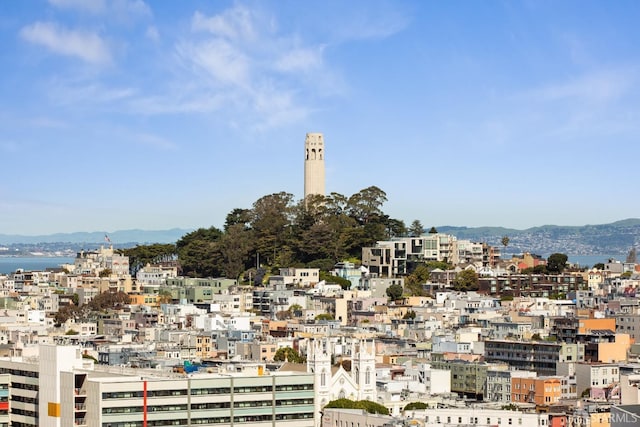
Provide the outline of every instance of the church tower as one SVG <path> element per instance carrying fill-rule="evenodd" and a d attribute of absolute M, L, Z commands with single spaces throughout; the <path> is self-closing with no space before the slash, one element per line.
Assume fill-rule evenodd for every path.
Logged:
<path fill-rule="evenodd" d="M 312 339 L 309 343 L 307 358 L 307 371 L 314 374 L 315 384 L 315 412 L 316 426 L 321 422 L 321 410 L 331 399 L 332 372 L 331 369 L 331 352 L 329 348 L 329 341 L 326 339 L 319 338 Z"/>
<path fill-rule="evenodd" d="M 305 200 L 311 194 L 325 195 L 325 179 L 324 148 L 324 139 L 322 133 L 307 133 L 305 141 L 304 185 L 304 196 Z"/>
<path fill-rule="evenodd" d="M 358 396 L 356 400 L 369 400 L 375 402 L 377 397 L 376 388 L 376 370 L 375 363 L 376 359 L 375 346 L 375 341 L 372 339 L 359 339 L 352 344 L 352 368 L 351 373 L 358 387 Z"/>

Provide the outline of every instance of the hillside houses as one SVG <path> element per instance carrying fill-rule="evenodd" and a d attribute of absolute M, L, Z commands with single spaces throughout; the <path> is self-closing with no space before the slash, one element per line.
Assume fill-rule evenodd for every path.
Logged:
<path fill-rule="evenodd" d="M 363 248 L 372 263 L 364 268 L 344 262 L 331 273 L 349 280 L 347 286 L 320 280 L 319 269 L 286 268 L 264 280 L 263 286 L 248 286 L 226 278 L 187 278 L 178 276 L 175 269 L 146 265 L 133 277 L 123 268 L 129 261 L 118 257 L 108 248 L 78 255 L 80 259 L 64 272 L 18 272 L 0 277 L 0 354 L 9 358 L 0 362 L 0 380 L 12 385 L 6 417 L 24 425 L 41 425 L 42 411 L 22 412 L 20 373 L 30 372 L 44 392 L 64 395 L 64 381 L 74 381 L 82 390 L 85 383 L 114 396 L 134 390 L 132 375 L 148 379 L 147 390 L 188 390 L 196 386 L 231 394 L 246 387 L 248 400 L 281 386 L 305 392 L 291 400 L 293 412 L 260 413 L 254 424 L 280 417 L 316 427 L 323 419 L 364 422 L 371 416 L 339 409 L 323 410 L 334 399 L 371 400 L 390 411 L 385 423 L 405 424 L 411 420 L 428 425 L 464 425 L 484 421 L 546 426 L 607 420 L 612 406 L 640 404 L 634 385 L 640 377 L 640 347 L 635 343 L 640 329 L 640 306 L 628 289 L 637 289 L 638 277 L 602 271 L 523 274 L 517 261 L 492 259 L 486 247 L 428 235 L 424 239 L 380 244 L 380 250 L 393 257 L 413 245 L 411 255 L 375 265 L 375 250 Z M 422 287 L 424 295 L 407 295 L 406 276 L 394 273 L 416 261 L 419 247 L 424 260 L 457 253 L 461 263 L 450 270 L 436 269 Z M 87 389 L 87 398 L 70 410 L 60 396 L 61 417 L 74 420 L 75 425 L 100 425 L 115 419 L 114 406 L 89 400 L 93 394 Z M 215 415 L 194 400 L 179 400 L 181 418 L 197 412 L 206 423 L 228 423 L 228 415 Z M 478 274 L 478 289 L 466 292 L 453 290 L 456 273 L 470 269 Z M 51 382 L 35 356 L 49 353 L 61 370 L 61 379 Z M 128 303 L 113 302 L 107 307 L 98 304 L 105 294 L 128 293 Z M 405 295 L 392 301 L 385 290 L 396 284 L 405 289 Z M 292 349 L 301 359 L 286 363 L 280 356 L 285 349 Z M 423 402 L 428 409 L 404 411 L 411 402 Z M 87 414 L 97 409 L 108 411 L 92 420 Z M 226 385 L 221 376 L 233 374 L 233 385 Z M 123 417 L 137 423 L 141 418 L 134 413 Z M 101 379 L 110 368 L 111 382 Z"/>

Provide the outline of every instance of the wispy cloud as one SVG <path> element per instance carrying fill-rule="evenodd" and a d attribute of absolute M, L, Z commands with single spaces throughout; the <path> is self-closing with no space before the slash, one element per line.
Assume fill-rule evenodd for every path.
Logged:
<path fill-rule="evenodd" d="M 255 23 L 256 17 L 248 8 L 239 5 L 231 9 L 227 10 L 220 14 L 208 17 L 197 10 L 192 19 L 192 29 L 195 31 L 205 31 L 210 33 L 215 36 L 226 38 L 232 40 L 256 40 L 256 34 Z"/>
<path fill-rule="evenodd" d="M 162 150 L 173 150 L 177 148 L 177 145 L 173 142 L 167 139 L 153 134 L 147 133 L 138 133 L 130 137 L 135 142 L 137 142 L 155 149 Z"/>
<path fill-rule="evenodd" d="M 577 99 L 582 101 L 599 102 L 605 102 L 617 99 L 624 95 L 631 86 L 637 81 L 638 76 L 637 70 L 621 69 L 617 70 L 603 70 L 579 76 L 559 83 L 551 84 L 534 89 L 528 93 L 533 99 L 544 101 L 553 101 Z"/>
<path fill-rule="evenodd" d="M 249 60 L 241 50 L 224 40 L 220 39 L 213 39 L 200 43 L 181 43 L 176 47 L 178 55 L 196 71 L 204 71 L 209 80 L 216 84 L 228 85 L 229 84 L 244 88 L 248 83 L 250 73 L 249 66 L 250 68 Z"/>
<path fill-rule="evenodd" d="M 108 47 L 105 41 L 95 32 L 66 29 L 52 22 L 34 22 L 36 23 L 23 27 L 20 32 L 21 37 L 27 41 L 36 44 L 44 46 L 54 53 L 69 56 L 76 57 L 90 63 L 99 64 L 109 63 L 111 60 L 111 55 Z"/>
<path fill-rule="evenodd" d="M 102 12 L 106 10 L 106 4 L 105 0 L 47 0 L 50 4 L 56 7 L 66 9 L 72 9 L 84 11 L 96 14 Z"/>
<path fill-rule="evenodd" d="M 27 124 L 31 127 L 43 128 L 54 129 L 58 129 L 67 128 L 68 124 L 63 121 L 46 117 L 35 117 L 27 120 Z"/>
<path fill-rule="evenodd" d="M 160 39 L 160 35 L 158 30 L 156 26 L 150 25 L 152 26 L 147 27 L 147 29 L 145 32 L 145 36 L 149 39 L 155 42 L 159 41 Z"/>
<path fill-rule="evenodd" d="M 93 104 L 106 104 L 123 101 L 131 98 L 138 93 L 136 89 L 128 87 L 109 87 L 99 83 L 87 83 L 82 81 L 68 80 L 55 80 L 50 83 L 49 94 L 55 104 L 60 105 Z"/>
<path fill-rule="evenodd" d="M 324 46 L 317 46 L 319 47 L 303 48 L 294 49 L 283 53 L 281 57 L 276 59 L 275 66 L 276 69 L 284 72 L 292 72 L 307 71 L 320 68 L 323 64 L 323 54 Z"/>
<path fill-rule="evenodd" d="M 142 0 L 48 0 L 50 4 L 60 9 L 75 10 L 96 15 L 109 15 L 117 19 L 128 19 L 134 17 L 145 17 L 151 15 L 151 10 L 147 4 Z"/>
<path fill-rule="evenodd" d="M 156 45 L 158 65 L 155 70 L 169 78 L 156 85 L 133 76 L 123 84 L 111 83 L 107 80 L 96 80 L 90 75 L 76 76 L 66 81 L 62 78 L 54 79 L 48 92 L 58 105 L 83 105 L 116 111 L 147 115 L 191 113 L 209 114 L 214 112 L 236 126 L 260 131 L 305 120 L 323 99 L 345 96 L 348 92 L 339 68 L 326 63 L 326 53 L 333 43 L 344 43 L 350 40 L 385 36 L 400 30 L 406 23 L 401 14 L 373 12 L 357 22 L 363 27 L 340 37 L 319 30 L 314 37 L 285 22 L 279 23 L 277 16 L 260 7 L 251 8 L 238 3 L 232 7 L 211 15 L 195 10 L 188 24 L 188 31 L 182 32 L 177 40 L 170 40 L 172 32 L 161 31 L 154 22 L 146 22 L 141 34 Z M 46 47 L 56 53 L 80 58 L 88 62 L 98 64 L 111 62 L 112 55 L 106 42 L 98 33 L 74 31 L 54 24 L 38 22 L 22 29 L 21 35 L 26 40 Z M 105 0 L 88 6 L 73 0 L 50 0 L 58 7 L 85 9 L 106 15 L 117 7 L 137 10 L 138 15 L 152 15 L 145 2 L 130 0 Z M 109 44 L 117 48 L 119 40 L 115 34 Z M 158 50 L 170 45 L 173 51 L 165 54 Z M 118 60 L 127 61 L 124 53 Z M 317 24 L 324 27 L 323 20 Z"/>
<path fill-rule="evenodd" d="M 367 7 L 355 8 L 351 8 L 340 16 L 338 15 L 332 25 L 334 31 L 339 40 L 344 41 L 374 39 L 381 39 L 389 37 L 405 29 L 411 23 L 410 14 L 401 8 L 394 2 L 367 2 Z"/>
<path fill-rule="evenodd" d="M 261 130 L 304 119 L 311 110 L 307 105 L 310 100 L 322 96 L 318 91 L 318 85 L 308 84 L 312 80 L 328 82 L 326 75 L 332 75 L 331 71 L 324 69 L 324 47 L 305 43 L 298 34 L 279 31 L 275 17 L 237 5 L 218 14 L 209 16 L 199 12 L 194 13 L 191 22 L 192 34 L 175 44 L 176 56 L 182 68 L 192 73 L 193 81 L 201 88 L 192 92 L 196 96 L 189 102 L 181 102 L 182 107 L 217 108 L 223 106 L 227 113 L 233 110 L 241 114 L 254 129 Z M 200 94 L 214 95 L 216 99 L 224 102 L 205 102 Z M 336 91 L 325 91 L 335 96 Z"/>
<path fill-rule="evenodd" d="M 172 93 L 161 95 L 156 95 L 144 96 L 131 99 L 127 104 L 126 109 L 134 114 L 151 115 L 180 114 L 189 113 L 196 113 L 201 114 L 213 112 L 221 109 L 224 105 L 228 105 L 223 95 L 206 91 L 200 91 L 186 94 L 185 92 L 177 93 Z"/>

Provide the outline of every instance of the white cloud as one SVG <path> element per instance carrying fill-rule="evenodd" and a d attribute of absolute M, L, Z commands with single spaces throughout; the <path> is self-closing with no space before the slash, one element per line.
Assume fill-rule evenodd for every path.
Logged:
<path fill-rule="evenodd" d="M 50 84 L 49 93 L 55 103 L 59 105 L 98 104 L 106 104 L 128 100 L 137 94 L 137 90 L 129 87 L 107 87 L 99 83 L 87 83 L 80 81 L 75 81 L 55 81 Z"/>
<path fill-rule="evenodd" d="M 59 8 L 70 9 L 75 9 L 85 11 L 96 14 L 100 13 L 106 10 L 106 5 L 104 0 L 48 0 L 50 4 L 54 6 Z"/>
<path fill-rule="evenodd" d="M 50 118 L 46 117 L 38 117 L 27 120 L 28 125 L 33 127 L 42 128 L 58 129 L 67 128 L 68 124 L 60 120 Z"/>
<path fill-rule="evenodd" d="M 111 55 L 108 47 L 105 41 L 97 34 L 93 32 L 65 29 L 52 22 L 36 22 L 32 24 L 24 27 L 19 31 L 22 38 L 32 43 L 42 45 L 48 48 L 52 52 L 63 55 L 76 57 L 90 63 L 99 64 L 109 63 L 111 60 Z"/>
<path fill-rule="evenodd" d="M 295 49 L 284 53 L 280 58 L 276 60 L 276 69 L 285 72 L 307 71 L 321 67 L 323 62 L 323 47 L 317 48 L 305 48 Z"/>
<path fill-rule="evenodd" d="M 291 92 L 269 88 L 260 88 L 254 95 L 253 100 L 254 104 L 253 107 L 258 114 L 262 119 L 253 126 L 255 130 L 262 131 L 305 119 L 310 112 L 308 108 L 298 104 Z"/>
<path fill-rule="evenodd" d="M 153 15 L 149 7 L 144 1 L 140 0 L 113 0 L 111 4 L 111 9 L 116 12 L 122 14 L 130 16 L 135 16 L 145 17 Z"/>
<path fill-rule="evenodd" d="M 48 0 L 51 5 L 63 9 L 68 9 L 91 13 L 96 15 L 101 14 L 108 14 L 122 20 L 131 17 L 145 17 L 151 15 L 151 10 L 147 4 L 142 0 Z"/>
<path fill-rule="evenodd" d="M 398 7 L 398 4 L 394 2 L 366 2 L 369 7 L 353 8 L 348 8 L 342 15 L 336 14 L 336 20 L 332 24 L 333 30 L 340 41 L 374 39 L 381 39 L 389 37 L 405 29 L 410 24 L 410 14 Z"/>
<path fill-rule="evenodd" d="M 153 134 L 145 133 L 139 133 L 132 136 L 132 140 L 138 142 L 156 149 L 163 150 L 172 150 L 177 148 L 176 144 L 169 140 L 159 136 Z"/>
<path fill-rule="evenodd" d="M 250 10 L 242 6 L 237 6 L 226 11 L 221 14 L 208 17 L 197 11 L 195 13 L 192 19 L 192 29 L 195 31 L 205 31 L 217 36 L 229 39 L 254 40 L 256 38 L 255 19 Z"/>
<path fill-rule="evenodd" d="M 195 67 L 195 71 L 205 71 L 207 76 L 217 85 L 219 84 L 226 85 L 230 84 L 240 87 L 245 87 L 249 80 L 250 66 L 248 58 L 238 49 L 231 44 L 221 39 L 213 39 L 208 41 L 196 44 L 183 43 L 177 46 L 177 53 L 189 64 Z"/>
<path fill-rule="evenodd" d="M 228 114 L 237 113 L 255 130 L 261 130 L 301 120 L 307 116 L 311 109 L 305 106 L 315 97 L 322 96 L 318 89 L 319 81 L 326 85 L 332 81 L 330 71 L 324 69 L 324 46 L 307 45 L 298 34 L 277 32 L 275 19 L 254 9 L 250 10 L 242 6 L 236 6 L 218 14 L 209 16 L 195 11 L 191 23 L 193 37 L 184 39 L 176 44 L 176 53 L 182 67 L 192 73 L 191 82 L 201 88 L 190 92 L 194 97 L 189 101 L 184 98 L 176 104 L 184 108 L 219 109 L 223 107 Z M 330 93 L 334 95 L 337 91 L 322 87 L 322 94 Z M 205 97 L 215 97 L 216 102 L 206 101 Z"/>
<path fill-rule="evenodd" d="M 160 37 L 158 29 L 154 26 L 152 25 L 147 28 L 147 29 L 145 33 L 145 36 L 149 39 L 155 42 L 159 41 Z"/>
<path fill-rule="evenodd" d="M 183 91 L 179 94 L 174 94 L 149 96 L 131 99 L 127 107 L 132 112 L 137 114 L 152 115 L 183 113 L 209 113 L 218 110 L 225 104 L 225 100 L 224 96 L 209 91 L 201 92 L 185 94 Z"/>
<path fill-rule="evenodd" d="M 561 100 L 580 99 L 584 101 L 603 102 L 617 99 L 624 95 L 629 87 L 633 84 L 636 79 L 635 72 L 630 72 L 627 70 L 607 70 L 584 75 L 561 83 L 548 85 L 534 90 L 530 93 L 534 98 L 545 101 L 554 101 Z"/>

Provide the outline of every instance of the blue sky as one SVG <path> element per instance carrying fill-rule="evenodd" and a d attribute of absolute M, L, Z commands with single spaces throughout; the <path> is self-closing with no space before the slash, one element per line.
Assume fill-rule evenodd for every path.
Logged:
<path fill-rule="evenodd" d="M 640 200 L 636 195 L 640 126 L 640 2 L 628 1 L 248 1 L 34 0 L 0 2 L 0 171 L 0 234 L 36 234 L 79 231 L 221 227 L 232 208 L 249 208 L 260 196 L 285 191 L 302 198 L 304 137 L 307 132 L 324 132 L 326 149 L 327 191 L 350 195 L 373 184 L 387 193 L 384 212 L 409 224 L 417 218 L 426 226 L 448 225 L 526 227 L 548 224 L 569 225 L 599 224 L 640 215 Z"/>

